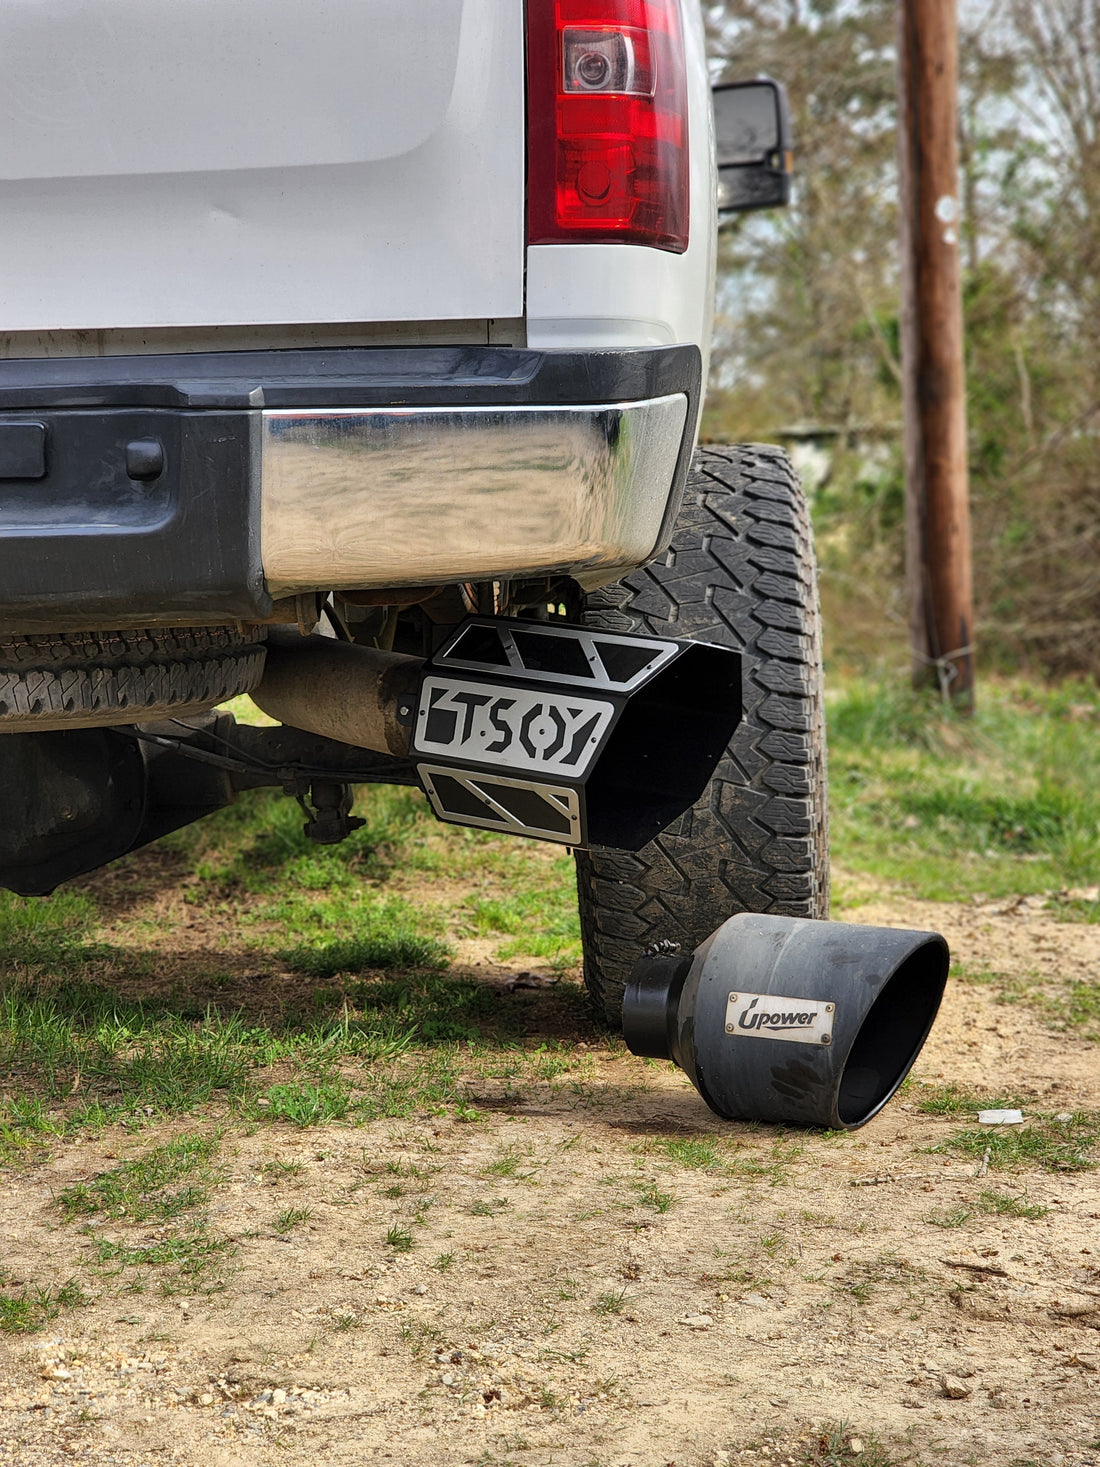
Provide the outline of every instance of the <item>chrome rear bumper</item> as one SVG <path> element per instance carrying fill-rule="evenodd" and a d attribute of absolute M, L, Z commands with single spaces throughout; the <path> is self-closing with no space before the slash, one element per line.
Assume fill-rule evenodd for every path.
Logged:
<path fill-rule="evenodd" d="M 268 590 L 276 597 L 321 588 L 352 589 L 565 573 L 610 580 L 610 572 L 644 563 L 657 547 L 676 473 L 688 408 L 687 395 L 676 393 L 625 404 L 476 406 L 354 409 L 268 410 L 263 413 L 261 472 L 261 557 Z"/>
<path fill-rule="evenodd" d="M 5 635 L 80 629 L 266 622 L 279 615 L 275 600 L 292 594 L 572 574 L 587 589 L 615 580 L 661 550 L 671 530 L 688 470 L 701 390 L 701 354 L 692 346 L 619 351 L 550 351 L 473 345 L 208 352 L 110 357 L 0 359 L 0 631 Z"/>

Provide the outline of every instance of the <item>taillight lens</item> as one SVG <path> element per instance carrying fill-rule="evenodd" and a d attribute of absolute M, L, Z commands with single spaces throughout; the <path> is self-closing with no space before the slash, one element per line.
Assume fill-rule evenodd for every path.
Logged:
<path fill-rule="evenodd" d="M 528 235 L 530 243 L 587 242 L 637 243 L 682 253 L 688 245 L 689 175 L 686 75 L 679 0 L 528 0 Z"/>

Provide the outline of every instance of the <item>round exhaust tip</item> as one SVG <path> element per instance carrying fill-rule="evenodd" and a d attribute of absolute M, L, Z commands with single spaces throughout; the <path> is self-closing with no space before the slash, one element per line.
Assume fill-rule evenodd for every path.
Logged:
<path fill-rule="evenodd" d="M 887 1103 L 913 1065 L 931 1028 L 945 988 L 949 964 L 948 945 L 939 934 L 744 913 L 730 918 L 689 959 L 664 953 L 647 953 L 636 965 L 624 997 L 623 1033 L 631 1052 L 674 1060 L 686 1073 L 711 1109 L 725 1118 L 841 1129 L 861 1127 Z"/>

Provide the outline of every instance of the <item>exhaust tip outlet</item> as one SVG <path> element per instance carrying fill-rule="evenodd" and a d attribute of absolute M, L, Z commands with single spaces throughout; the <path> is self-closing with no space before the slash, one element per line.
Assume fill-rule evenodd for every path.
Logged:
<path fill-rule="evenodd" d="M 690 956 L 651 951 L 637 961 L 624 995 L 623 1033 L 632 1054 L 673 1060 L 687 1075 L 709 1107 L 725 1119 L 837 1129 L 858 1129 L 882 1109 L 908 1074 L 931 1029 L 945 989 L 950 959 L 946 942 L 940 934 L 744 913 L 731 917 Z"/>

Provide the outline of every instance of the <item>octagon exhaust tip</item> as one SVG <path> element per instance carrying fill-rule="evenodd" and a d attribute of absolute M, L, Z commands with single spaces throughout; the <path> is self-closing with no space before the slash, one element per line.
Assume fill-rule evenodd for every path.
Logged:
<path fill-rule="evenodd" d="M 671 1059 L 685 1072 L 709 1107 L 722 1118 L 835 1129 L 858 1129 L 881 1110 L 908 1074 L 930 1031 L 944 993 L 950 960 L 947 944 L 941 934 L 745 913 L 727 919 L 692 955 L 682 955 L 669 943 L 650 948 L 636 963 L 624 995 L 623 1030 L 627 1046 L 636 1055 Z"/>

